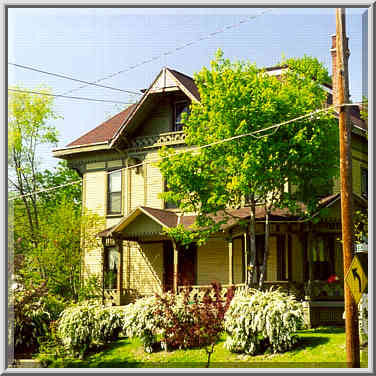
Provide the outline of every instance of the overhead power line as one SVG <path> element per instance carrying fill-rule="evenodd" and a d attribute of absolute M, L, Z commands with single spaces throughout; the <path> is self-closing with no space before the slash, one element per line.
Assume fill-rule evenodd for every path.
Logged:
<path fill-rule="evenodd" d="M 112 78 L 118 75 L 132 70 L 141 66 L 159 59 L 163 57 L 174 53 L 192 45 L 215 36 L 226 31 L 237 27 L 247 22 L 251 21 L 267 12 L 273 11 L 271 9 L 265 9 L 258 14 L 251 16 L 245 18 L 234 24 L 226 26 L 214 32 L 212 32 L 203 37 L 198 38 L 189 42 L 179 46 L 171 50 L 167 51 L 149 59 L 143 61 L 139 63 L 105 76 L 90 83 L 93 84 Z M 81 89 L 87 87 L 87 85 L 82 85 L 82 86 L 74 88 L 70 90 L 63 93 L 65 95 L 70 93 Z"/>
<path fill-rule="evenodd" d="M 244 137 L 251 136 L 258 138 L 264 137 L 269 135 L 257 136 L 254 135 L 273 129 L 278 130 L 282 126 L 289 124 L 296 121 L 302 120 L 303 118 L 312 117 L 317 114 L 322 112 L 326 112 L 334 108 L 338 107 L 347 106 L 351 106 L 363 104 L 361 101 L 357 103 L 350 103 L 339 105 L 333 105 L 323 109 L 317 110 L 293 119 L 276 124 L 251 132 L 231 137 L 224 139 L 208 144 L 177 152 L 176 154 L 180 154 L 187 153 L 206 148 L 211 147 L 215 145 L 227 142 Z M 66 186 L 75 184 L 82 183 L 84 179 L 45 189 L 14 197 L 7 199 L 10 201 L 24 197 L 33 195 L 61 188 Z M 117 170 L 107 171 L 107 174 L 123 170 L 126 170 L 163 160 L 171 156 L 165 156 L 151 159 L 131 166 L 121 168 Z"/>
<path fill-rule="evenodd" d="M 98 102 L 112 103 L 119 104 L 134 104 L 131 102 L 126 102 L 107 100 L 90 98 L 82 97 L 69 96 L 54 94 L 52 94 L 40 92 L 26 90 L 12 89 L 8 89 L 8 91 L 17 92 L 27 93 L 47 96 L 64 98 L 71 99 L 82 100 Z"/>
<path fill-rule="evenodd" d="M 141 95 L 143 94 L 138 92 L 133 91 L 116 88 L 108 86 L 90 82 L 60 74 L 49 72 L 39 69 L 32 67 L 14 63 L 7 63 L 10 65 L 29 70 L 61 78 L 77 82 L 84 83 L 87 85 L 90 85 L 108 89 L 122 92 L 130 94 Z"/>

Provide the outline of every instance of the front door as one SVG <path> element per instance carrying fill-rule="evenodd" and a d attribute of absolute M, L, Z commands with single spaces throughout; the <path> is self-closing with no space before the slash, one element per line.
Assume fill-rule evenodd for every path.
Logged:
<path fill-rule="evenodd" d="M 196 281 L 196 259 L 197 247 L 195 244 L 191 244 L 188 248 L 182 247 L 179 249 L 178 256 L 178 285 L 180 286 L 195 285 Z"/>
<path fill-rule="evenodd" d="M 178 254 L 178 286 L 187 285 L 194 285 L 196 282 L 196 258 L 197 248 L 195 244 L 191 244 L 187 249 L 184 247 L 179 247 Z M 173 289 L 173 246 L 171 241 L 165 241 L 164 244 L 164 291 L 169 291 Z"/>

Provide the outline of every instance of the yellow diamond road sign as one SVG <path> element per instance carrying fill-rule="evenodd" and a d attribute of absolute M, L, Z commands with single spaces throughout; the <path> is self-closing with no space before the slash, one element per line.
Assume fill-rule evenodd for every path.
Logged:
<path fill-rule="evenodd" d="M 368 282 L 367 275 L 367 263 L 363 255 L 355 255 L 353 259 L 349 269 L 345 277 L 345 281 L 350 289 L 356 303 L 357 305 L 361 298 L 362 294 L 366 287 Z"/>

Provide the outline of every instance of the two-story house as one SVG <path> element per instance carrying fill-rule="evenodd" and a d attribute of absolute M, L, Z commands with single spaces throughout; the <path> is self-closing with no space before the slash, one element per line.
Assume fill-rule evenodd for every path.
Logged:
<path fill-rule="evenodd" d="M 70 167 L 78 170 L 83 180 L 83 207 L 106 217 L 106 228 L 99 235 L 102 239 L 103 247 L 85 253 L 83 261 L 83 275 L 96 274 L 102 277 L 105 299 L 111 298 L 115 304 L 125 304 L 136 297 L 172 289 L 176 291 L 183 285 L 205 286 L 216 280 L 225 285 L 244 285 L 247 277 L 247 267 L 249 259 L 249 234 L 234 220 L 227 224 L 203 246 L 192 245 L 188 250 L 182 249 L 164 234 L 163 228 L 170 228 L 182 223 L 187 229 L 194 220 L 194 215 L 181 215 L 174 206 L 158 197 L 167 187 L 159 170 L 153 163 L 158 157 L 158 151 L 161 146 L 166 145 L 182 150 L 186 148 L 180 115 L 187 110 L 190 102 L 201 100 L 193 79 L 172 69 L 163 68 L 139 101 L 69 144 L 65 148 L 54 150 L 54 156 L 67 160 Z M 271 214 L 270 250 L 267 265 L 266 285 L 279 285 L 307 301 L 307 311 L 312 323 L 327 323 L 340 321 L 343 313 L 343 267 L 342 258 L 339 184 L 337 180 L 332 186 L 332 194 L 322 198 L 320 203 L 330 214 L 318 222 L 297 219 L 286 210 L 274 210 Z M 357 207 L 367 207 L 367 148 L 366 125 L 360 117 L 358 107 L 354 105 L 351 109 L 351 118 L 353 129 L 353 162 L 354 202 Z M 259 251 L 256 263 L 261 264 L 263 248 L 265 214 L 260 207 L 256 214 L 256 240 Z M 250 209 L 245 207 L 233 211 L 234 215 L 243 220 L 250 217 Z M 326 87 L 334 104 L 337 100 L 335 81 L 333 87 Z M 341 278 L 340 282 L 328 283 L 328 278 L 334 274 Z M 277 74 L 281 67 L 268 68 L 272 74 Z M 335 49 L 331 50 L 335 63 Z M 336 67 L 333 62 L 333 78 Z"/>

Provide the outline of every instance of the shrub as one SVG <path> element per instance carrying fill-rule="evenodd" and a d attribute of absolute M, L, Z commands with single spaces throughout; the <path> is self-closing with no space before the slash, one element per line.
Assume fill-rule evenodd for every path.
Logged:
<path fill-rule="evenodd" d="M 152 296 L 139 299 L 135 302 L 127 305 L 124 310 L 123 329 L 128 337 L 136 337 L 140 338 L 146 352 L 153 352 L 153 346 L 156 342 L 156 336 L 159 331 L 161 317 L 157 313 L 159 310 L 158 303 L 156 297 Z"/>
<path fill-rule="evenodd" d="M 363 293 L 360 301 L 358 305 L 359 319 L 359 326 L 360 340 L 361 344 L 368 342 L 368 293 Z"/>
<path fill-rule="evenodd" d="M 221 332 L 223 331 L 223 325 L 224 315 L 231 301 L 233 294 L 232 290 L 225 296 L 226 291 L 222 291 L 221 285 L 213 282 L 212 287 L 198 293 L 190 292 L 187 288 L 180 294 L 175 295 L 171 293 L 157 296 L 160 308 L 157 313 L 164 318 L 161 325 L 163 341 L 167 348 L 189 348 L 201 346 L 207 346 L 217 341 Z"/>
<path fill-rule="evenodd" d="M 58 324 L 57 333 L 64 346 L 74 354 L 79 354 L 82 356 L 92 345 L 99 344 L 104 344 L 117 339 L 123 328 L 123 310 L 117 307 L 103 307 L 96 303 L 87 302 L 86 304 L 71 307 L 63 311 Z"/>
<path fill-rule="evenodd" d="M 303 311 L 301 303 L 297 302 L 294 297 L 288 295 L 280 291 L 270 290 L 264 292 L 257 290 L 249 290 L 247 293 L 241 294 L 235 296 L 225 316 L 225 329 L 228 335 L 225 344 L 228 349 L 233 352 L 240 352 L 253 355 L 261 352 L 268 346 L 273 353 L 285 351 L 290 348 L 296 341 L 294 334 L 303 321 Z"/>
<path fill-rule="evenodd" d="M 208 363 L 210 359 L 210 355 L 213 351 L 214 346 L 223 330 L 224 315 L 230 303 L 233 293 L 221 289 L 220 285 L 214 283 L 210 289 L 198 292 L 190 292 L 188 287 L 180 294 L 174 294 L 170 292 L 150 297 L 140 299 L 126 307 L 124 313 L 124 330 L 129 337 L 140 337 L 146 352 L 152 352 L 157 342 L 158 335 L 160 335 L 162 347 L 166 349 L 189 348 L 200 346 L 205 346 L 208 354 Z"/>
<path fill-rule="evenodd" d="M 85 301 L 92 300 L 96 300 L 101 301 L 102 295 L 102 284 L 101 280 L 99 276 L 94 274 L 95 275 L 89 275 L 82 283 L 78 292 L 78 302 L 86 303 L 85 302 Z"/>
<path fill-rule="evenodd" d="M 13 304 L 14 314 L 14 345 L 15 353 L 19 354 L 31 352 L 35 352 L 38 348 L 41 340 L 42 340 L 47 336 L 49 324 L 51 320 L 51 315 L 47 310 L 43 300 L 46 296 L 47 290 L 44 284 L 37 286 L 31 284 L 26 287 L 20 283 L 18 283 L 16 288 L 13 289 L 11 296 L 11 303 Z"/>

